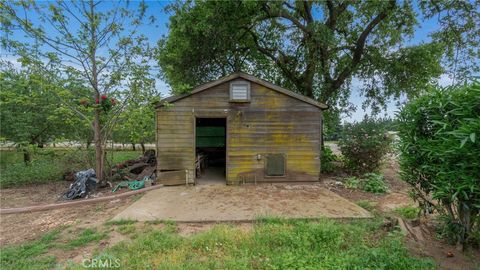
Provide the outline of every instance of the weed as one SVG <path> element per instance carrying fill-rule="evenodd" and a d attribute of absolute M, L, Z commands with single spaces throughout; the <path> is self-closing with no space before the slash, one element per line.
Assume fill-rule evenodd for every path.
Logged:
<path fill-rule="evenodd" d="M 398 214 L 402 217 L 406 219 L 413 219 L 418 218 L 418 217 L 420 213 L 420 208 L 412 206 L 407 206 L 403 207 L 397 208 L 393 211 Z"/>
<path fill-rule="evenodd" d="M 358 189 L 360 186 L 360 179 L 356 177 L 350 177 L 346 179 L 345 183 L 345 187 L 349 189 Z"/>
<path fill-rule="evenodd" d="M 12 245 L 1 249 L 0 256 L 0 263 L 2 270 L 15 269 L 50 269 L 54 267 L 56 260 L 53 256 L 44 255 L 53 245 L 61 230 L 54 230 L 49 232 L 38 240 L 21 245 Z"/>
<path fill-rule="evenodd" d="M 105 222 L 105 225 L 126 225 L 133 224 L 137 222 L 136 220 L 126 219 L 121 219 L 119 220 L 112 220 Z"/>
<path fill-rule="evenodd" d="M 363 175 L 362 182 L 363 182 L 362 186 L 362 190 L 369 192 L 376 193 L 384 193 L 388 191 L 388 188 L 384 180 L 384 179 L 383 175 L 374 173 L 368 173 Z"/>
<path fill-rule="evenodd" d="M 374 211 L 377 204 L 377 202 L 366 200 L 360 200 L 356 202 L 356 204 L 365 209 L 369 211 Z"/>
<path fill-rule="evenodd" d="M 136 230 L 136 228 L 134 224 L 128 224 L 126 225 L 122 225 L 118 227 L 118 230 L 121 234 L 126 235 L 134 233 Z"/>
<path fill-rule="evenodd" d="M 351 189 L 360 189 L 367 192 L 378 193 L 384 193 L 388 191 L 388 188 L 384 180 L 383 175 L 374 173 L 368 173 L 364 174 L 362 178 L 352 177 L 347 178 L 345 182 L 345 187 Z"/>
<path fill-rule="evenodd" d="M 62 245 L 59 245 L 60 248 L 68 250 L 74 249 L 78 247 L 85 246 L 92 242 L 98 242 L 103 239 L 108 235 L 104 232 L 98 232 L 97 230 L 93 229 L 84 229 L 78 236 L 78 237 L 73 239 L 67 243 Z"/>
<path fill-rule="evenodd" d="M 253 230 L 243 230 L 231 225 L 217 225 L 210 230 L 188 237 L 182 237 L 165 229 L 148 231 L 129 242 L 122 242 L 105 250 L 97 256 L 107 254 L 115 258 L 120 258 L 120 266 L 125 269 L 298 269 L 348 269 L 352 268 L 365 269 L 433 269 L 435 264 L 429 259 L 420 259 L 410 256 L 402 242 L 402 235 L 395 233 L 379 238 L 374 236 L 382 224 L 380 220 L 358 220 L 350 222 L 341 222 L 324 219 L 318 221 L 290 220 L 268 217 L 258 218 Z"/>

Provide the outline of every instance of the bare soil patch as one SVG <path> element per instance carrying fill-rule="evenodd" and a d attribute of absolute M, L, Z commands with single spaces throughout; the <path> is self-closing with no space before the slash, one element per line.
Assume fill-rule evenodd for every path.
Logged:
<path fill-rule="evenodd" d="M 48 231 L 61 226 L 75 225 L 81 227 L 89 227 L 98 225 L 103 223 L 114 216 L 118 212 L 122 210 L 137 198 L 135 196 L 127 198 L 114 200 L 114 201 L 86 205 L 40 212 L 19 214 L 2 215 L 0 221 L 0 246 L 22 242 L 36 239 Z M 29 185 L 23 187 L 4 189 L 0 189 L 1 208 L 8 208 L 47 204 L 59 202 L 62 194 L 69 186 L 70 182 L 52 182 L 52 183 Z M 109 191 L 109 187 L 99 191 L 95 196 L 106 195 Z"/>

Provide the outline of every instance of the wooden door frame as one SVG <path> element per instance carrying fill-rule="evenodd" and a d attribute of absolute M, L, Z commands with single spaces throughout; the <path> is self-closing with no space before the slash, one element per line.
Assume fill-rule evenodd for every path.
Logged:
<path fill-rule="evenodd" d="M 223 114 L 201 113 L 195 112 L 193 115 L 193 133 L 194 137 L 193 141 L 193 151 L 194 157 L 193 162 L 194 174 L 194 184 L 197 185 L 196 168 L 195 164 L 196 160 L 196 122 L 197 118 L 210 118 L 225 119 L 225 184 L 226 186 L 228 182 L 228 178 L 229 150 L 229 121 L 230 117 L 227 113 L 227 115 Z"/>

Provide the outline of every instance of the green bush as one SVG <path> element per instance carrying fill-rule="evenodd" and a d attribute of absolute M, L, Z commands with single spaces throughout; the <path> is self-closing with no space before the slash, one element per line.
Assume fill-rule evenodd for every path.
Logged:
<path fill-rule="evenodd" d="M 334 171 L 335 167 L 333 162 L 337 160 L 338 160 L 338 158 L 328 146 L 324 146 L 323 150 L 322 148 L 321 171 L 324 173 L 330 173 Z"/>
<path fill-rule="evenodd" d="M 355 177 L 351 177 L 347 178 L 344 184 L 346 188 L 353 189 L 360 189 L 367 192 L 376 193 L 384 193 L 388 191 L 388 188 L 384 180 L 383 175 L 379 174 L 372 173 L 364 174 L 362 178 Z"/>
<path fill-rule="evenodd" d="M 424 208 L 435 209 L 443 216 L 448 217 L 448 226 L 453 232 L 449 235 L 454 236 L 459 244 L 478 241 L 474 233 L 480 229 L 479 219 L 480 205 L 480 143 L 478 139 L 480 135 L 480 85 L 476 83 L 472 85 L 445 89 L 432 89 L 423 96 L 407 104 L 399 114 L 399 132 L 400 140 L 399 144 L 401 173 L 402 178 L 413 187 L 415 197 Z"/>
<path fill-rule="evenodd" d="M 346 169 L 350 172 L 359 175 L 378 171 L 380 167 L 383 157 L 391 150 L 391 139 L 386 134 L 386 125 L 383 124 L 381 120 L 377 120 L 368 118 L 361 122 L 352 124 L 346 124 L 344 128 L 344 132 L 339 144 L 343 157 L 344 155 Z"/>
<path fill-rule="evenodd" d="M 372 173 L 368 173 L 363 176 L 361 189 L 367 192 L 376 193 L 384 193 L 388 191 L 388 188 L 384 180 L 384 179 L 383 175 L 379 174 Z"/>

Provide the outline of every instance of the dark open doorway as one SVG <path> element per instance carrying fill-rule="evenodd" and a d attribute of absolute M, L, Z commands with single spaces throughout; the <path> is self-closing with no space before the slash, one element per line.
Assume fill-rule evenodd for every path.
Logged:
<path fill-rule="evenodd" d="M 226 183 L 226 118 L 196 118 L 195 134 L 196 134 L 195 142 L 196 148 L 196 184 L 203 184 Z"/>

